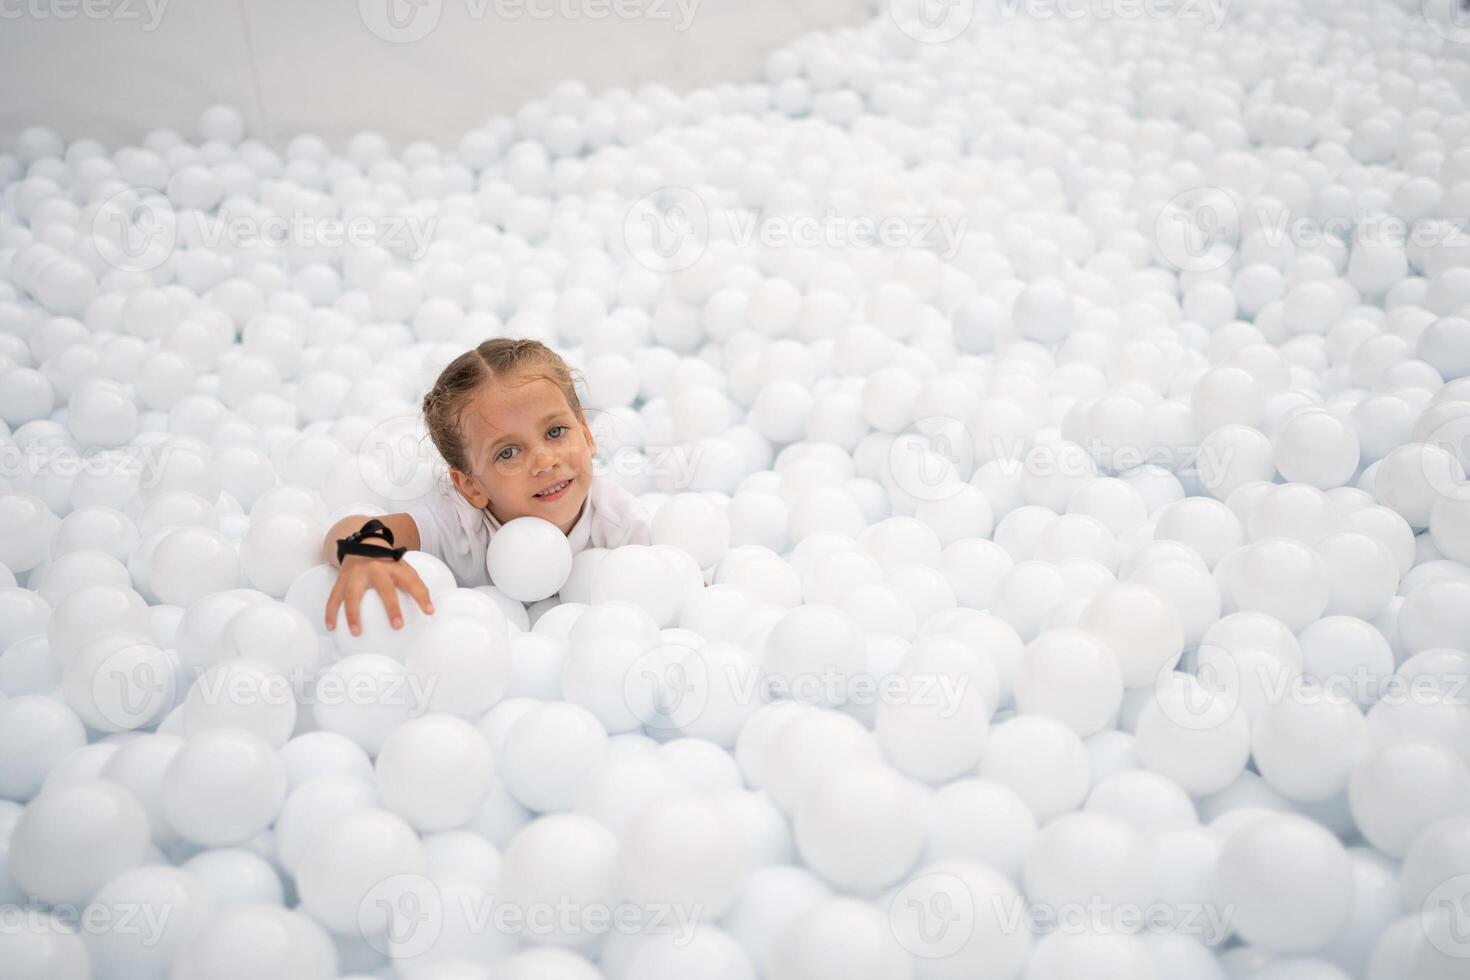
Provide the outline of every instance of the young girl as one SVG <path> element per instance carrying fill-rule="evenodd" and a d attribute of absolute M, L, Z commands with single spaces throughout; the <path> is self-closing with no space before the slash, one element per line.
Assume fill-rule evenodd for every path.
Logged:
<path fill-rule="evenodd" d="M 434 554 L 448 565 L 463 588 L 491 584 L 486 565 L 488 543 L 502 523 L 530 515 L 552 522 L 566 534 L 574 554 L 585 549 L 650 543 L 650 517 L 634 496 L 611 479 L 594 477 L 592 461 L 596 446 L 575 390 L 572 373 L 560 356 L 536 340 L 490 339 L 450 362 L 423 400 L 423 412 L 432 440 L 448 466 L 453 488 L 440 489 L 403 512 L 377 517 L 392 535 L 391 545 Z M 338 608 L 344 605 L 351 634 L 360 634 L 359 604 L 368 589 L 378 590 L 394 630 L 403 625 L 397 590 L 407 591 L 427 614 L 433 611 L 426 587 L 410 565 L 392 558 L 347 554 L 326 608 L 326 627 L 335 629 Z M 338 540 L 358 530 L 371 518 L 355 514 L 336 523 L 325 537 L 324 552 L 327 562 L 337 564 Z M 391 543 L 381 535 L 362 537 L 360 544 L 386 546 Z"/>

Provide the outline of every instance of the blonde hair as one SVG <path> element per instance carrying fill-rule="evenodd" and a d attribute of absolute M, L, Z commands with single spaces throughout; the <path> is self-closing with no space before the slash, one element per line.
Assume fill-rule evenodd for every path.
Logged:
<path fill-rule="evenodd" d="M 445 367 L 423 400 L 422 409 L 429 435 L 440 454 L 451 468 L 468 473 L 472 470 L 460 423 L 461 414 L 476 391 L 486 382 L 506 379 L 517 373 L 530 373 L 532 377 L 548 380 L 560 387 L 577 419 L 586 421 L 577 393 L 575 374 L 561 357 L 540 341 L 528 339 L 493 338 L 462 354 Z"/>

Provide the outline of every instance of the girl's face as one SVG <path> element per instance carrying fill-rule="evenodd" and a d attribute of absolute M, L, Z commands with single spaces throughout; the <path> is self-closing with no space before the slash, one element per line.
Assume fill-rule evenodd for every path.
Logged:
<path fill-rule="evenodd" d="M 460 418 L 468 451 L 470 472 L 451 471 L 455 486 L 475 508 L 486 509 L 502 524 L 521 516 L 541 517 L 568 533 L 579 518 L 592 481 L 595 442 L 589 429 L 571 408 L 562 390 L 551 380 L 525 373 L 484 384 L 476 393 Z"/>

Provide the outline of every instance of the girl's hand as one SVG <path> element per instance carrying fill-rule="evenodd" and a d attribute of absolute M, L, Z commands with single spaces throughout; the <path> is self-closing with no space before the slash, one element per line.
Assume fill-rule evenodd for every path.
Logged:
<path fill-rule="evenodd" d="M 433 614 L 433 606 L 426 587 L 410 564 L 385 558 L 350 555 L 344 559 L 338 579 L 327 600 L 326 623 L 328 630 L 335 630 L 337 609 L 345 604 L 348 626 L 352 635 L 359 635 L 361 631 L 359 612 L 362 595 L 369 589 L 377 589 L 393 629 L 402 629 L 403 622 L 397 591 L 401 589 L 411 595 L 425 614 Z"/>

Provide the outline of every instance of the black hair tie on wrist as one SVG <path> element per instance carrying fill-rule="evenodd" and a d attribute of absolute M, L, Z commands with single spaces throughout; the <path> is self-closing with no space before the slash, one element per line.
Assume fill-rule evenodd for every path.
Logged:
<path fill-rule="evenodd" d="M 356 555 L 368 557 L 386 558 L 396 561 L 400 561 L 408 549 L 402 547 L 394 548 L 362 543 L 364 538 L 373 537 L 385 538 L 391 547 L 394 541 L 392 532 L 380 519 L 370 519 L 359 530 L 337 541 L 337 556 L 339 565 L 346 555 Z"/>

